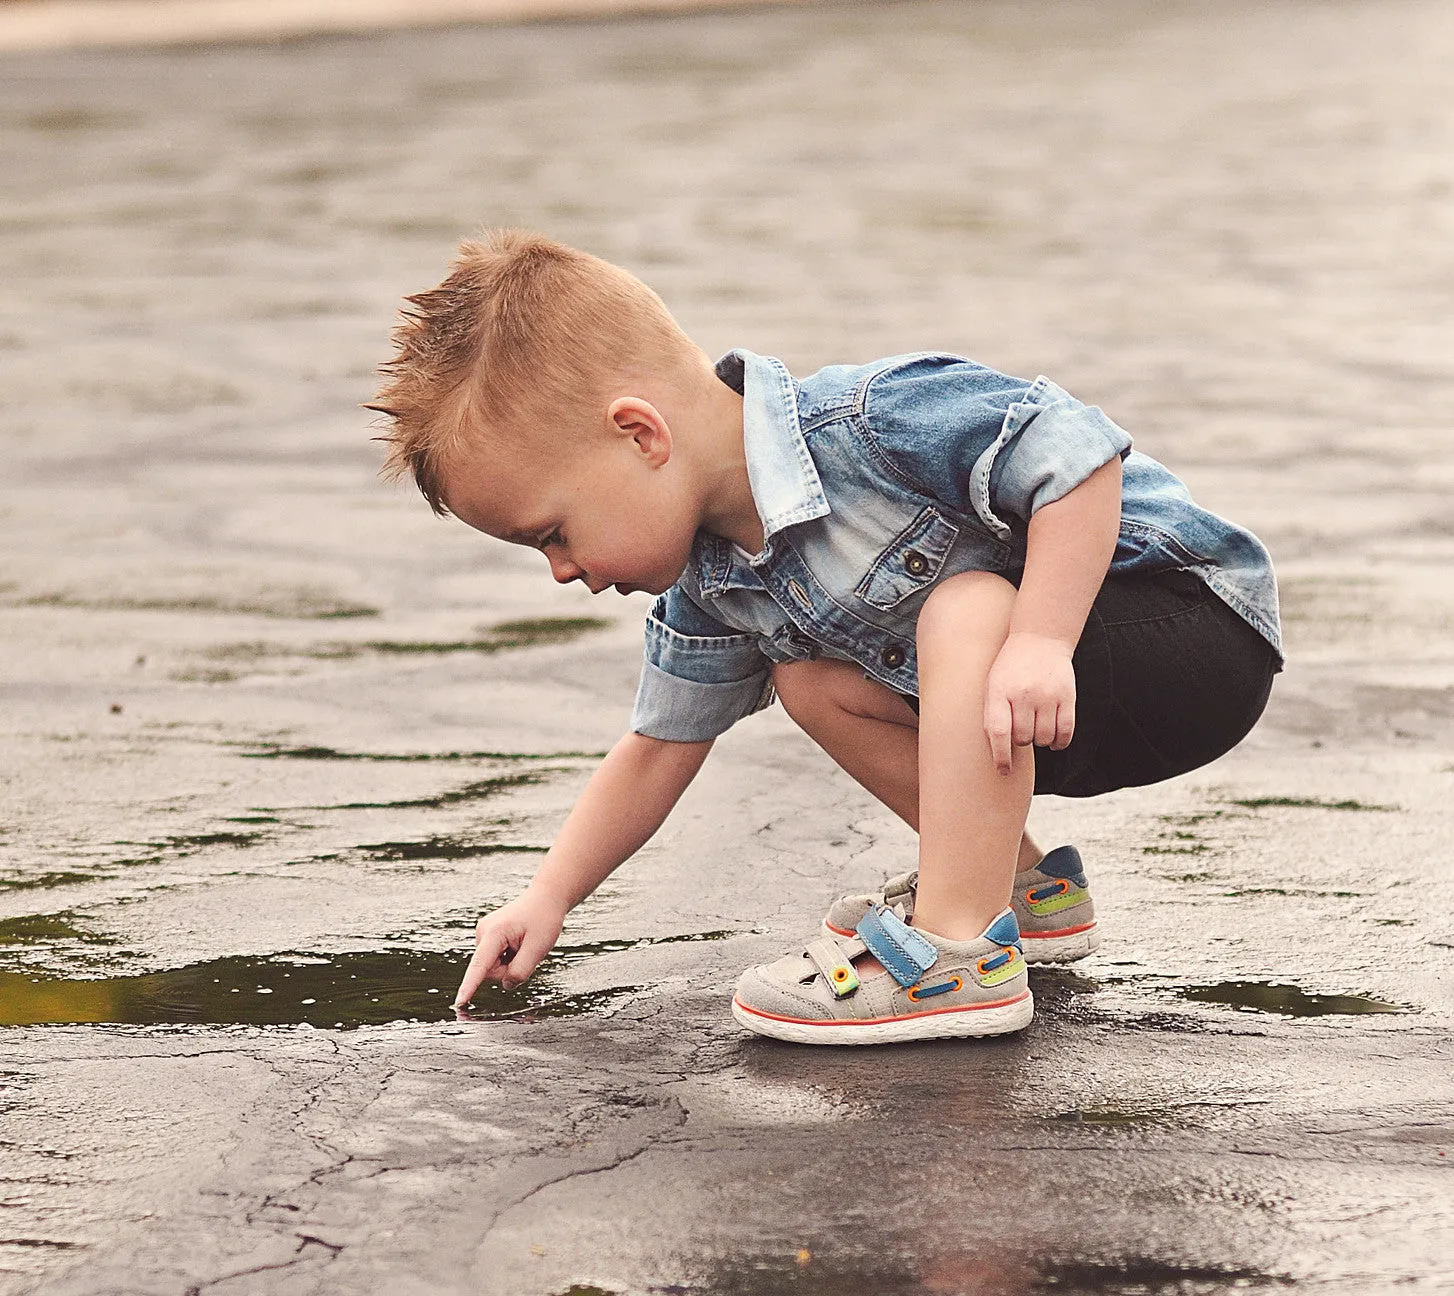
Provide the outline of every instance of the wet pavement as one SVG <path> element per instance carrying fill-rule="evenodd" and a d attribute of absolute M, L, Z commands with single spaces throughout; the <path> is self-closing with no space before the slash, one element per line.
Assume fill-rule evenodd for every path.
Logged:
<path fill-rule="evenodd" d="M 1073 5 L 989 2 L 790 7 L 631 22 L 403 33 L 266 46 L 0 57 L 0 787 L 0 1291 L 11 1293 L 1079 1293 L 1451 1291 L 1454 1202 L 1454 509 L 1454 29 L 1443 1 Z M 1039 1015 L 1023 1036 L 984 1043 L 813 1052 L 742 1036 L 725 1011 L 737 970 L 809 934 L 828 899 L 905 867 L 914 843 L 772 710 L 729 733 L 661 836 L 575 913 L 542 975 L 458 1021 L 447 1009 L 477 913 L 516 892 L 631 706 L 645 601 L 553 587 L 538 556 L 484 541 L 375 479 L 364 401 L 400 295 L 436 281 L 457 235 L 499 222 L 535 225 L 638 269 L 711 351 L 747 344 L 797 368 L 938 346 L 1059 382 L 1106 407 L 1211 506 L 1255 527 L 1279 561 L 1292 660 L 1261 727 L 1222 762 L 1158 788 L 1035 805 L 1031 825 L 1088 857 L 1107 939 L 1089 961 L 1034 976 Z"/>

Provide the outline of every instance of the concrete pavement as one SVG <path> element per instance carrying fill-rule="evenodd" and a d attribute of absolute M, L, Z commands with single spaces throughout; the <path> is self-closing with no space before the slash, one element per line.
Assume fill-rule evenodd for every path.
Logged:
<path fill-rule="evenodd" d="M 0 1292 L 19 1293 L 1147 1293 L 1448 1291 L 1454 923 L 1454 560 L 1449 201 L 1454 189 L 1454 37 L 1441 2 L 957 4 L 912 1 L 533 26 L 410 31 L 279 45 L 12 54 L 0 59 L 0 448 L 0 1013 L 0 1084 Z M 914 843 L 772 710 L 728 734 L 660 838 L 578 910 L 541 978 L 457 1022 L 445 1007 L 477 913 L 514 893 L 630 708 L 645 600 L 553 587 L 537 556 L 486 542 L 377 481 L 364 401 L 400 296 L 436 281 L 457 236 L 504 222 L 537 226 L 638 269 L 710 351 L 746 344 L 795 368 L 937 346 L 1057 382 L 1105 407 L 1209 505 L 1254 527 L 1279 561 L 1291 659 L 1262 726 L 1222 762 L 1161 787 L 1035 806 L 1032 827 L 1084 850 L 1104 915 L 1105 946 L 1073 971 L 1037 973 L 1035 1027 L 999 1043 L 814 1053 L 743 1037 L 725 1011 L 736 971 L 806 937 L 829 897 L 905 867 Z"/>

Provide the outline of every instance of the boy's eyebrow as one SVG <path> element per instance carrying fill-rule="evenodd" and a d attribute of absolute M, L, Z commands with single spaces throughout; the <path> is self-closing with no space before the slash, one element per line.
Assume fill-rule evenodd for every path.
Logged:
<path fill-rule="evenodd" d="M 531 547 L 539 547 L 541 537 L 544 532 L 541 528 L 524 531 L 514 531 L 502 534 L 498 537 L 508 543 L 523 545 Z"/>

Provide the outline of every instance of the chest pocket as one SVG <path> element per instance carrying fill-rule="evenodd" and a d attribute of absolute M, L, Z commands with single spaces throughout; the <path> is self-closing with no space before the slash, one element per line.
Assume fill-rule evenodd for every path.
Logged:
<path fill-rule="evenodd" d="M 946 520 L 933 507 L 927 507 L 891 543 L 878 557 L 854 593 L 868 605 L 885 610 L 893 608 L 911 595 L 928 587 L 940 574 L 947 556 L 959 534 L 959 528 Z"/>

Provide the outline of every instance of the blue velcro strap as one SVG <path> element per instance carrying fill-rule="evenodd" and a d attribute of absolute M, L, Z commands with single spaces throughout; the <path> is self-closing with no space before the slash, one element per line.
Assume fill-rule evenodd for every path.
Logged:
<path fill-rule="evenodd" d="M 1012 945 L 1018 948 L 1022 948 L 1021 936 L 1017 920 L 1011 908 L 1005 908 L 984 932 L 984 936 L 1001 945 L 1007 947 Z"/>
<path fill-rule="evenodd" d="M 868 910 L 857 926 L 857 934 L 869 951 L 890 973 L 901 986 L 913 986 L 933 965 L 939 956 L 936 947 L 921 934 L 916 932 L 886 906 L 878 905 Z"/>
<path fill-rule="evenodd" d="M 1068 845 L 1056 848 L 1048 853 L 1036 867 L 1039 871 L 1048 876 L 1067 880 L 1080 887 L 1085 887 L 1087 883 L 1080 854 L 1074 846 Z"/>

